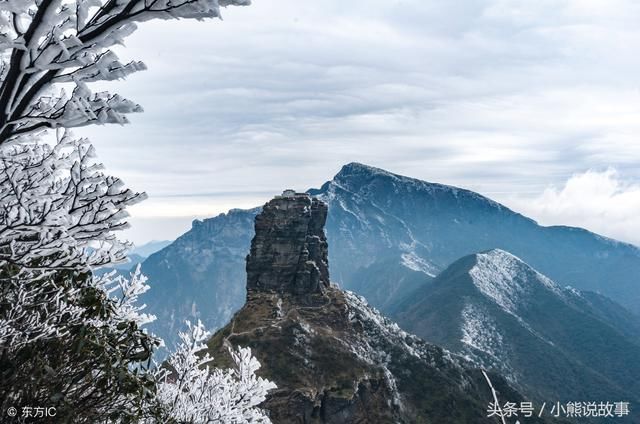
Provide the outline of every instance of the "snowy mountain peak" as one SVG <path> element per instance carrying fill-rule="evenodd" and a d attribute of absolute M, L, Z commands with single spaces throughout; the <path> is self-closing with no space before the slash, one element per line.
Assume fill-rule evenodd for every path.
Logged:
<path fill-rule="evenodd" d="M 431 183 L 408 177 L 392 173 L 383 169 L 356 162 L 352 162 L 343 166 L 339 172 L 334 176 L 333 181 L 338 183 L 343 182 L 367 182 L 377 177 L 383 177 L 398 182 L 409 183 L 423 185 L 430 185 Z"/>
<path fill-rule="evenodd" d="M 506 207 L 490 199 L 472 191 L 453 186 L 430 182 L 397 174 L 379 168 L 355 162 L 343 166 L 339 173 L 329 182 L 322 186 L 320 190 L 310 189 L 309 193 L 313 195 L 324 195 L 335 196 L 335 188 L 347 191 L 350 196 L 356 194 L 374 201 L 389 200 L 390 197 L 405 196 L 418 202 L 431 201 L 439 198 L 446 204 L 468 205 L 468 201 L 479 207 L 503 211 L 509 211 Z"/>
<path fill-rule="evenodd" d="M 497 370 L 517 386 L 530 393 L 539 393 L 544 397 L 570 398 L 587 395 L 597 397 L 599 393 L 619 393 L 618 396 L 635 398 L 640 391 L 640 385 L 635 377 L 640 374 L 640 348 L 637 344 L 639 327 L 633 314 L 626 315 L 623 308 L 602 296 L 587 291 L 581 292 L 563 289 L 512 254 L 500 249 L 493 249 L 463 257 L 452 264 L 429 284 L 411 295 L 393 315 L 403 329 L 431 341 L 439 343 L 485 368 Z M 625 371 L 621 372 L 614 366 L 607 365 L 625 363 Z M 557 370 L 572 370 L 557 380 Z M 628 366 L 639 371 L 628 373 Z"/>
<path fill-rule="evenodd" d="M 518 257 L 507 251 L 497 248 L 476 254 L 476 268 L 480 266 L 491 267 L 498 267 L 502 269 L 503 275 L 508 274 L 511 279 L 515 278 L 519 275 L 525 274 L 535 276 L 534 281 L 541 284 L 545 287 L 557 293 L 561 292 L 560 286 L 550 279 L 536 270 L 528 264 Z"/>
<path fill-rule="evenodd" d="M 520 272 L 524 268 L 532 269 L 527 263 L 515 255 L 505 250 L 498 248 L 487 250 L 476 254 L 477 266 L 492 264 L 492 265 L 501 267 L 513 274 Z"/>
<path fill-rule="evenodd" d="M 361 163 L 357 162 L 352 162 L 344 165 L 336 176 L 337 177 L 341 177 L 359 175 L 382 175 L 393 176 L 394 174 L 386 170 Z"/>
<path fill-rule="evenodd" d="M 510 253 L 500 249 L 494 249 L 474 255 L 477 263 L 468 271 L 473 283 L 478 290 L 485 296 L 513 315 L 517 315 L 518 306 L 524 302 L 526 296 L 533 294 L 535 290 L 541 288 L 549 290 L 561 296 L 563 291 L 557 284 L 545 276 L 536 271 L 523 261 Z"/>

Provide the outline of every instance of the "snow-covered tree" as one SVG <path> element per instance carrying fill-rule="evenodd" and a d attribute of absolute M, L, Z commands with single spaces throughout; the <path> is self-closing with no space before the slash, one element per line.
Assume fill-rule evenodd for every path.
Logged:
<path fill-rule="evenodd" d="M 137 421 L 144 418 L 148 422 L 269 422 L 257 407 L 273 384 L 254 375 L 259 365 L 248 349 L 233 350 L 235 368 L 231 370 L 208 369 L 211 358 L 199 355 L 207 334 L 200 323 L 180 335 L 182 343 L 164 368 L 149 368 L 152 351 L 160 342 L 140 328 L 153 319 L 138 302 L 138 296 L 149 288 L 138 267 L 128 278 L 111 273 L 98 277 L 91 272 L 98 267 L 124 260 L 128 246 L 114 236 L 113 231 L 126 227 L 126 207 L 142 200 L 145 196 L 127 189 L 119 179 L 105 174 L 101 166 L 94 162 L 92 146 L 85 140 L 72 139 L 66 132 L 60 132 L 58 142 L 52 146 L 46 143 L 21 143 L 0 148 L 0 409 L 21 405 L 45 405 L 58 407 L 58 419 L 73 417 L 74 421 L 99 422 L 107 419 L 113 422 Z"/>
<path fill-rule="evenodd" d="M 153 398 L 156 382 L 143 368 L 159 341 L 143 332 L 140 326 L 152 319 L 136 305 L 138 295 L 146 289 L 143 278 L 137 270 L 128 279 L 111 273 L 98 278 L 91 273 L 97 267 L 125 259 L 127 245 L 116 238 L 112 231 L 126 227 L 126 207 L 142 200 L 145 196 L 125 188 L 121 180 L 105 174 L 93 158 L 93 149 L 87 141 L 74 139 L 61 130 L 56 144 L 22 142 L 0 147 L 0 405 L 3 410 L 11 406 L 47 405 L 58 408 L 58 419 L 80 417 L 79 421 L 95 422 L 110 417 L 137 417 L 146 401 Z"/>
<path fill-rule="evenodd" d="M 120 63 L 112 48 L 136 29 L 136 23 L 152 19 L 220 17 L 220 6 L 249 4 L 249 0 L 0 0 L 0 410 L 24 406 L 55 406 L 60 422 L 128 422 L 151 421 L 210 422 L 210 417 L 235 417 L 236 422 L 256 422 L 264 416 L 255 407 L 273 384 L 256 377 L 257 362 L 246 349 L 235 350 L 236 370 L 208 370 L 206 362 L 192 361 L 205 333 L 198 325 L 182 339 L 191 346 L 188 351 L 180 350 L 169 362 L 195 386 L 175 386 L 166 372 L 150 369 L 152 351 L 161 342 L 141 329 L 151 319 L 137 303 L 138 296 L 149 288 L 138 268 L 128 278 L 112 273 L 97 277 L 95 270 L 126 260 L 129 244 L 118 239 L 114 232 L 128 227 L 126 208 L 146 198 L 144 194 L 130 191 L 119 178 L 107 174 L 95 159 L 94 149 L 86 139 L 75 139 L 66 129 L 93 124 L 127 123 L 126 114 L 142 110 L 138 105 L 116 94 L 91 92 L 90 86 L 93 81 L 119 79 L 144 68 L 143 62 Z M 196 398 L 204 403 L 196 416 L 184 416 L 184 405 Z M 175 402 L 167 403 L 167 392 L 177 396 Z M 53 129 L 54 139 L 43 137 Z M 226 384 L 215 389 L 207 384 Z"/>
<path fill-rule="evenodd" d="M 122 64 L 111 48 L 136 30 L 136 23 L 156 19 L 192 18 L 197 19 L 220 17 L 220 6 L 237 5 L 248 5 L 251 0 L 0 0 L 0 127 L 0 144 L 32 135 L 45 128 L 69 128 L 95 124 L 127 122 L 126 114 L 143 110 L 140 106 L 116 94 L 91 92 L 88 84 L 95 81 L 121 79 L 134 72 L 145 69 L 144 63 L 137 61 Z"/>
<path fill-rule="evenodd" d="M 160 418 L 163 422 L 210 423 L 220 424 L 231 423 L 269 423 L 270 421 L 258 405 L 265 400 L 267 392 L 276 387 L 272 382 L 256 376 L 255 372 L 260 366 L 259 362 L 252 356 L 250 348 L 230 348 L 230 353 L 234 363 L 234 368 L 224 370 L 215 368 L 211 369 L 208 365 L 213 359 L 206 351 L 207 347 L 204 343 L 210 335 L 199 320 L 196 326 L 187 322 L 188 331 L 179 333 L 181 342 L 176 350 L 162 367 L 157 368 L 155 373 L 158 383 L 158 395 Z"/>

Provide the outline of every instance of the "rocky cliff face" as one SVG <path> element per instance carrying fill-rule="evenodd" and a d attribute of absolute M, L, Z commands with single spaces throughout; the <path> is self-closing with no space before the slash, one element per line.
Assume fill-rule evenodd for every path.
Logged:
<path fill-rule="evenodd" d="M 234 316 L 229 324 L 215 334 L 207 345 L 218 366 L 230 365 L 226 346 L 233 345 L 249 346 L 262 364 L 260 372 L 278 385 L 263 405 L 274 423 L 487 423 L 500 422 L 496 417 L 486 418 L 486 408 L 493 398 L 480 370 L 471 368 L 466 361 L 403 331 L 367 305 L 364 299 L 330 285 L 327 267 L 327 247 L 323 231 L 327 206 L 307 195 L 277 197 L 266 205 L 256 219 L 256 232 L 247 261 L 247 303 Z M 518 402 L 524 400 L 498 376 L 492 377 L 502 401 Z"/>
<path fill-rule="evenodd" d="M 329 287 L 328 258 L 327 241 L 323 230 L 327 215 L 327 205 L 305 194 L 290 193 L 278 196 L 264 206 L 261 214 L 257 216 L 255 223 L 255 236 L 251 244 L 251 249 L 246 261 L 247 281 L 247 292 L 268 291 L 286 294 L 303 295 L 322 293 L 325 288 Z"/>

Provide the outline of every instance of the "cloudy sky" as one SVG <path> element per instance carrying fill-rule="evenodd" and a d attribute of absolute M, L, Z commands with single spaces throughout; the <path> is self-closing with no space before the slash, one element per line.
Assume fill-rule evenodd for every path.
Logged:
<path fill-rule="evenodd" d="M 130 116 L 131 125 L 90 128 L 75 131 L 92 138 L 106 167 L 135 189 L 148 192 L 150 199 L 132 210 L 134 227 L 126 235 L 138 244 L 149 240 L 173 238 L 189 228 L 192 218 L 212 216 L 231 208 L 257 206 L 287 186 L 301 190 L 322 185 L 347 162 L 358 161 L 417 178 L 470 188 L 497 200 L 546 224 L 572 224 L 640 245 L 640 25 L 640 2 L 618 0 L 516 1 L 350 0 L 255 0 L 253 6 L 224 9 L 224 21 L 178 21 L 145 23 L 118 53 L 123 60 L 142 59 L 150 68 L 123 81 L 102 86 L 141 103 L 146 113 Z"/>

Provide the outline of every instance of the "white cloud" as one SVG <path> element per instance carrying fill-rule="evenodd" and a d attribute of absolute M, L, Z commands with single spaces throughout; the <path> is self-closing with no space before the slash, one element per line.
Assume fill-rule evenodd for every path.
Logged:
<path fill-rule="evenodd" d="M 214 214 L 240 195 L 259 205 L 261 198 L 250 193 L 278 192 L 286 187 L 309 188 L 328 180 L 346 162 L 359 161 L 426 180 L 462 186 L 489 194 L 540 193 L 549 183 L 557 186 L 580 170 L 614 167 L 630 178 L 640 178 L 640 90 L 637 75 L 640 68 L 640 4 L 631 0 L 472 0 L 451 2 L 430 0 L 327 0 L 322 2 L 277 0 L 256 2 L 250 7 L 225 9 L 224 21 L 147 22 L 128 41 L 122 58 L 144 59 L 150 69 L 125 81 L 106 84 L 143 105 L 146 113 L 131 117 L 132 125 L 79 129 L 94 140 L 107 167 L 137 190 L 146 190 L 156 202 L 152 207 L 135 209 L 134 213 L 168 216 Z M 176 195 L 198 196 L 177 205 Z M 229 194 L 207 199 L 208 192 Z"/>
<path fill-rule="evenodd" d="M 613 168 L 602 171 L 589 171 L 573 175 L 561 186 L 551 186 L 538 196 L 530 198 L 513 198 L 505 202 L 515 209 L 537 220 L 544 225 L 568 225 L 582 227 L 602 235 L 640 245 L 640 181 L 626 178 Z"/>

